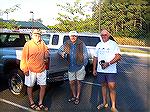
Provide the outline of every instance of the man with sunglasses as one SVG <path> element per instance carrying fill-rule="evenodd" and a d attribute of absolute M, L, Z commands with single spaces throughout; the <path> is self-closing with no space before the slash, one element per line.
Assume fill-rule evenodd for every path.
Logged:
<path fill-rule="evenodd" d="M 117 71 L 116 66 L 117 62 L 121 59 L 120 50 L 116 42 L 112 40 L 110 40 L 110 33 L 106 30 L 102 30 L 101 34 L 102 42 L 99 42 L 96 47 L 95 53 L 93 61 L 93 75 L 96 76 L 97 76 L 98 82 L 102 85 L 102 89 L 103 103 L 97 106 L 98 109 L 106 108 L 108 107 L 107 96 L 107 86 L 108 88 L 110 93 L 111 105 L 111 111 L 114 112 L 118 112 L 118 110 L 116 108 L 116 89 L 115 91 L 116 85 L 115 80 Z M 96 69 L 97 66 L 97 71 Z"/>

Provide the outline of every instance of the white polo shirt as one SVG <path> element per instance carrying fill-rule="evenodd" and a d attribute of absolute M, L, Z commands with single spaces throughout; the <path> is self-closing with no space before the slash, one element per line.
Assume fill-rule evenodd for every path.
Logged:
<path fill-rule="evenodd" d="M 105 62 L 109 62 L 116 56 L 114 55 L 119 53 L 120 55 L 120 50 L 116 42 L 111 40 L 108 40 L 108 41 L 104 43 L 105 42 L 99 42 L 96 47 L 95 51 L 95 55 L 93 56 L 98 57 L 97 70 L 97 72 L 110 73 L 117 73 L 116 65 L 117 63 L 112 64 L 106 68 L 104 69 L 102 69 L 100 64 L 98 63 L 102 60 L 105 60 Z"/>

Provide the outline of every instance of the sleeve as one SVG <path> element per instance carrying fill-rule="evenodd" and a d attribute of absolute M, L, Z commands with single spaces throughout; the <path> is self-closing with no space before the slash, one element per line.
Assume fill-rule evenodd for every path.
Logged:
<path fill-rule="evenodd" d="M 50 54 L 49 49 L 45 44 L 45 56 L 44 57 L 45 59 L 48 58 Z"/>
<path fill-rule="evenodd" d="M 62 55 L 62 54 L 64 51 L 64 45 L 62 45 L 58 50 L 58 54 L 61 55 Z"/>
<path fill-rule="evenodd" d="M 95 49 L 94 56 L 94 57 L 98 57 L 98 53 L 99 47 L 98 48 L 99 44 L 97 44 Z"/>
<path fill-rule="evenodd" d="M 88 62 L 88 52 L 85 44 L 83 42 L 83 50 L 84 62 L 84 66 L 86 66 Z"/>
<path fill-rule="evenodd" d="M 58 50 L 58 54 L 64 58 L 67 59 L 68 55 L 65 51 L 65 47 L 66 43 L 62 45 Z"/>
<path fill-rule="evenodd" d="M 29 50 L 28 51 L 29 47 L 27 43 L 26 43 L 22 51 L 21 61 L 20 64 L 20 68 L 24 73 L 29 71 L 28 68 L 28 62 Z"/>
<path fill-rule="evenodd" d="M 120 49 L 117 43 L 115 41 L 115 45 L 114 52 L 116 54 L 120 54 Z"/>

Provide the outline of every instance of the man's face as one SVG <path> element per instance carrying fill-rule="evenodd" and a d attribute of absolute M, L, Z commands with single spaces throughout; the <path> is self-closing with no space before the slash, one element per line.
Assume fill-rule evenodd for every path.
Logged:
<path fill-rule="evenodd" d="M 77 38 L 77 36 L 73 35 L 72 36 L 71 34 L 70 39 L 73 44 L 76 42 Z"/>
<path fill-rule="evenodd" d="M 109 39 L 109 34 L 106 32 L 102 32 L 101 35 L 103 42 L 107 42 Z"/>
<path fill-rule="evenodd" d="M 40 42 L 41 40 L 41 35 L 37 33 L 38 34 L 33 34 L 33 38 L 35 42 Z"/>

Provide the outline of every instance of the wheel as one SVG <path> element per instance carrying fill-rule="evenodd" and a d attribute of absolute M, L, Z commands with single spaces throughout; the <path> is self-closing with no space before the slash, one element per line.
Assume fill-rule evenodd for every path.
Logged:
<path fill-rule="evenodd" d="M 26 94 L 26 86 L 24 84 L 24 75 L 22 71 L 18 69 L 13 69 L 15 70 L 10 71 L 9 76 L 9 82 L 8 80 L 9 89 L 12 93 L 13 94 L 16 96 L 22 97 L 23 96 Z"/>

